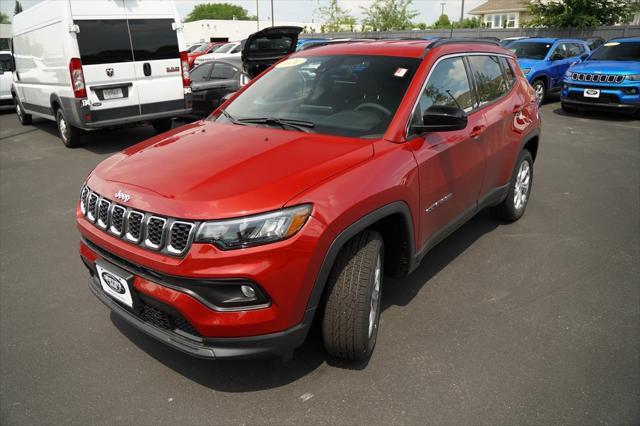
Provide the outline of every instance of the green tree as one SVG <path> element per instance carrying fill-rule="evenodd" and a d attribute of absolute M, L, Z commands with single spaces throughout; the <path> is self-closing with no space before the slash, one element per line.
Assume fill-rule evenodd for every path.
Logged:
<path fill-rule="evenodd" d="M 632 19 L 633 13 L 638 10 L 638 3 L 633 0 L 563 0 L 546 3 L 540 0 L 529 0 L 527 5 L 532 17 L 525 25 L 532 27 L 545 27 L 560 28 L 575 27 L 579 28 L 592 27 L 603 25 L 611 25 L 628 22 Z"/>
<path fill-rule="evenodd" d="M 454 28 L 478 28 L 482 27 L 482 21 L 480 17 L 476 17 L 472 18 L 464 18 L 463 22 L 461 27 L 459 22 L 455 22 L 454 24 Z"/>
<path fill-rule="evenodd" d="M 203 3 L 195 6 L 184 21 L 188 22 L 206 19 L 231 20 L 256 20 L 257 17 L 249 16 L 247 10 L 240 6 L 228 3 Z"/>
<path fill-rule="evenodd" d="M 449 18 L 447 14 L 442 14 L 438 19 L 432 26 L 432 28 L 437 29 L 447 28 L 451 28 L 451 23 Z"/>
<path fill-rule="evenodd" d="M 318 8 L 319 15 L 321 20 L 324 24 L 325 31 L 330 32 L 336 32 L 354 27 L 356 23 L 356 19 L 350 15 L 350 11 L 340 7 L 337 0 L 330 0 L 329 4 L 325 7 Z"/>
<path fill-rule="evenodd" d="M 8 16 L 5 14 L 1 12 L 0 13 L 0 24 L 8 24 L 11 22 Z"/>
<path fill-rule="evenodd" d="M 368 7 L 361 7 L 362 11 L 365 16 L 363 23 L 366 26 L 379 31 L 412 29 L 413 25 L 411 20 L 418 15 L 417 11 L 409 9 L 413 0 L 374 0 L 373 4 Z"/>
<path fill-rule="evenodd" d="M 14 11 L 14 15 L 15 15 L 23 11 L 22 5 L 21 5 L 20 1 L 16 0 L 15 2 Z"/>

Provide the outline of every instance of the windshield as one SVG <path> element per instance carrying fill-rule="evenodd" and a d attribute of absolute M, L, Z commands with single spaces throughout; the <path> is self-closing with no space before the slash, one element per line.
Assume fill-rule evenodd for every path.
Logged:
<path fill-rule="evenodd" d="M 419 64 L 419 60 L 414 58 L 352 55 L 294 57 L 283 61 L 240 94 L 226 109 L 227 115 L 221 115 L 215 119 L 221 122 L 229 122 L 231 117 L 239 121 L 261 118 L 299 121 L 306 123 L 312 132 L 334 135 L 368 138 L 382 135 L 386 130 Z"/>
<path fill-rule="evenodd" d="M 209 44 L 204 44 L 202 45 L 201 45 L 192 50 L 191 53 L 199 53 L 203 52 L 207 50 L 209 46 Z"/>
<path fill-rule="evenodd" d="M 553 43 L 527 42 L 515 42 L 509 45 L 509 49 L 515 53 L 518 58 L 535 59 L 541 60 L 545 58 L 549 50 Z"/>
<path fill-rule="evenodd" d="M 232 49 L 235 45 L 234 43 L 226 43 L 228 44 L 224 44 L 219 47 L 214 49 L 211 53 L 226 53 Z"/>
<path fill-rule="evenodd" d="M 596 50 L 588 60 L 605 60 L 628 61 L 640 61 L 640 42 L 608 42 Z"/>

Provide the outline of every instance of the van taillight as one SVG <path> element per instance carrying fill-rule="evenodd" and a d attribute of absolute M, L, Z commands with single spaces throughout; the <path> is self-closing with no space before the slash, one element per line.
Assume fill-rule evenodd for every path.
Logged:
<path fill-rule="evenodd" d="M 87 96 L 81 61 L 79 58 L 72 58 L 69 64 L 69 68 L 72 86 L 74 93 L 75 98 L 83 98 Z"/>
<path fill-rule="evenodd" d="M 183 87 L 189 87 L 190 85 L 189 67 L 188 60 L 188 55 L 186 51 L 182 51 L 181 53 L 180 51 L 180 59 L 181 69 L 182 75 Z"/>

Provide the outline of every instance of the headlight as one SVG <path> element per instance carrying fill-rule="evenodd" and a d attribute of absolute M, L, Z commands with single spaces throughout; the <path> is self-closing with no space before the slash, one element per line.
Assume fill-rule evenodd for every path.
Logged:
<path fill-rule="evenodd" d="M 640 74 L 636 74 L 634 75 L 627 75 L 626 78 L 627 80 L 632 81 L 640 81 Z"/>
<path fill-rule="evenodd" d="M 525 68 L 523 69 L 522 70 L 523 74 L 526 75 L 530 73 L 531 72 L 531 68 Z"/>
<path fill-rule="evenodd" d="M 224 250 L 242 248 L 274 242 L 286 239 L 296 234 L 306 222 L 312 210 L 311 205 L 306 204 L 268 213 L 227 220 L 209 221 L 201 224 L 196 235 L 196 242 L 212 243 Z"/>

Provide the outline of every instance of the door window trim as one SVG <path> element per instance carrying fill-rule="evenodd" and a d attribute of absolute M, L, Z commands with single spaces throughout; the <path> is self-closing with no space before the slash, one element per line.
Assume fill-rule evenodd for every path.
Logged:
<path fill-rule="evenodd" d="M 405 125 L 405 142 L 409 140 L 409 137 L 416 134 L 410 132 L 411 124 L 422 94 L 425 90 L 428 82 L 438 64 L 443 60 L 458 57 L 462 57 L 465 64 L 465 69 L 467 72 L 467 76 L 471 81 L 475 106 L 467 115 L 472 114 L 492 105 L 511 93 L 517 84 L 517 76 L 513 85 L 502 95 L 485 104 L 480 105 L 477 94 L 477 87 L 475 77 L 470 72 L 471 68 L 467 58 L 471 56 L 491 56 L 504 57 L 508 60 L 513 57 L 504 53 L 482 52 L 470 52 L 468 53 L 456 53 L 444 55 L 438 58 L 431 67 L 422 85 Z"/>

